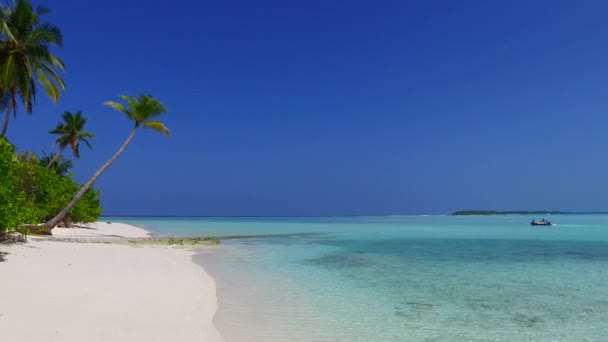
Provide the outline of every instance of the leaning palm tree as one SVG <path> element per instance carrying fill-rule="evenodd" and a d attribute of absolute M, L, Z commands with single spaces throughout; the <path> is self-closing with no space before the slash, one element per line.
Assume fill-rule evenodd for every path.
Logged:
<path fill-rule="evenodd" d="M 66 86 L 57 71 L 65 71 L 65 64 L 57 57 L 50 52 L 51 46 L 62 46 L 62 35 L 60 29 L 53 25 L 41 22 L 40 17 L 50 12 L 47 8 L 40 6 L 35 9 L 30 0 L 16 0 L 13 7 L 6 7 L 0 8 L 0 98 L 8 97 L 4 122 L 0 136 L 4 136 L 8 128 L 11 112 L 15 115 L 18 104 L 17 98 L 20 98 L 26 112 L 31 115 L 33 105 L 36 100 L 37 82 L 41 85 L 48 96 L 56 103 L 59 99 L 62 91 Z"/>
<path fill-rule="evenodd" d="M 169 129 L 160 121 L 154 121 L 155 118 L 167 113 L 165 106 L 157 99 L 149 95 L 144 94 L 136 97 L 132 96 L 121 96 L 125 104 L 112 101 L 105 102 L 106 105 L 124 114 L 130 120 L 134 123 L 134 127 L 126 140 L 114 155 L 98 170 L 93 175 L 81 188 L 74 197 L 62 211 L 52 219 L 45 223 L 44 227 L 50 231 L 64 218 L 78 201 L 100 176 L 125 150 L 134 137 L 138 129 L 143 126 L 161 133 L 167 136 L 171 136 Z"/>
<path fill-rule="evenodd" d="M 74 114 L 66 110 L 62 116 L 63 122 L 58 123 L 55 129 L 48 132 L 52 134 L 60 136 L 56 139 L 56 143 L 59 147 L 59 152 L 55 154 L 54 159 L 50 161 L 47 167 L 50 167 L 62 154 L 65 149 L 69 146 L 71 149 L 73 154 L 76 159 L 80 159 L 79 149 L 80 143 L 84 143 L 89 149 L 93 149 L 89 139 L 94 139 L 96 135 L 83 129 L 87 122 L 87 118 L 83 116 L 81 110 Z"/>
<path fill-rule="evenodd" d="M 43 151 L 43 156 L 39 160 L 41 166 L 51 169 L 61 176 L 66 176 L 73 165 L 72 161 L 62 156 L 57 153 L 59 152 L 48 155 Z"/>

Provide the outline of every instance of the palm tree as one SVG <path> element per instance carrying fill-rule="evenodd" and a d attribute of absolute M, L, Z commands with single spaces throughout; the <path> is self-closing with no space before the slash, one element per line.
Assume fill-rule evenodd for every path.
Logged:
<path fill-rule="evenodd" d="M 47 8 L 40 6 L 34 10 L 31 0 L 16 0 L 12 8 L 0 7 L 0 98 L 8 97 L 3 127 L 0 136 L 4 136 L 8 128 L 11 111 L 16 115 L 17 105 L 17 97 L 19 97 L 27 113 L 31 114 L 33 105 L 36 100 L 37 82 L 41 85 L 48 96 L 56 103 L 61 95 L 61 91 L 65 89 L 65 84 L 57 72 L 65 70 L 65 64 L 57 57 L 50 52 L 50 46 L 62 46 L 62 35 L 60 29 L 53 25 L 41 22 L 40 17 L 50 12 Z"/>
<path fill-rule="evenodd" d="M 81 110 L 74 114 L 66 110 L 62 116 L 63 122 L 58 123 L 55 129 L 49 131 L 49 134 L 59 135 L 55 143 L 59 145 L 59 152 L 55 154 L 54 159 L 50 161 L 47 167 L 50 167 L 62 154 L 66 147 L 70 147 L 75 158 L 80 159 L 79 148 L 81 142 L 91 149 L 93 148 L 89 139 L 94 139 L 96 135 L 83 129 L 86 124 L 88 119 L 82 115 Z"/>
<path fill-rule="evenodd" d="M 59 153 L 55 153 L 48 155 L 43 151 L 43 156 L 39 160 L 41 166 L 51 169 L 61 176 L 66 176 L 73 165 L 72 161 L 68 159 L 63 156 L 59 155 Z"/>
<path fill-rule="evenodd" d="M 134 127 L 126 140 L 114 155 L 98 170 L 93 175 L 81 188 L 74 197 L 62 211 L 52 219 L 45 223 L 44 227 L 49 231 L 53 229 L 69 212 L 78 201 L 100 176 L 125 150 L 134 137 L 138 129 L 143 126 L 168 136 L 172 136 L 169 130 L 161 121 L 154 121 L 155 118 L 167 113 L 165 106 L 157 99 L 149 95 L 145 94 L 138 96 L 120 96 L 126 104 L 110 101 L 103 103 L 106 105 L 124 114 L 130 120 L 134 123 Z"/>

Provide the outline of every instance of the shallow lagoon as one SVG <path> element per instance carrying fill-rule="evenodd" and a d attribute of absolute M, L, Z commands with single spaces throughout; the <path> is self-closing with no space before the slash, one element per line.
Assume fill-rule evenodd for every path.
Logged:
<path fill-rule="evenodd" d="M 160 235 L 178 235 L 182 236 L 276 234 L 283 235 L 258 238 L 226 240 L 220 248 L 205 249 L 196 258 L 217 280 L 220 309 L 216 318 L 217 325 L 228 341 L 510 341 L 602 341 L 608 334 L 608 215 L 557 215 L 550 218 L 558 225 L 548 228 L 531 227 L 527 216 L 456 217 L 446 216 L 361 217 L 357 218 L 185 218 L 171 219 L 111 218 L 145 227 Z"/>

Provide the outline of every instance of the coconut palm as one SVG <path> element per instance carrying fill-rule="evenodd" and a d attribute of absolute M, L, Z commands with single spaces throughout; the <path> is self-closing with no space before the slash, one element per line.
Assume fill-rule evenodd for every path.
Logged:
<path fill-rule="evenodd" d="M 31 114 L 37 91 L 36 81 L 41 85 L 48 96 L 55 102 L 59 100 L 61 93 L 65 88 L 65 84 L 57 72 L 65 70 L 65 65 L 61 60 L 50 52 L 51 46 L 62 46 L 62 35 L 60 29 L 53 25 L 41 22 L 40 17 L 50 12 L 47 8 L 40 6 L 35 9 L 30 0 L 16 0 L 13 7 L 6 7 L 0 8 L 0 98 L 8 97 L 3 127 L 0 136 L 4 136 L 8 128 L 11 112 L 16 115 L 19 97 L 27 113 Z"/>
<path fill-rule="evenodd" d="M 162 115 L 167 113 L 165 106 L 157 99 L 149 95 L 144 94 L 139 96 L 120 96 L 125 104 L 112 101 L 105 102 L 106 105 L 124 114 L 134 125 L 133 129 L 125 141 L 115 154 L 98 170 L 92 176 L 81 188 L 74 197 L 62 211 L 52 219 L 45 223 L 45 228 L 50 231 L 53 228 L 64 218 L 78 201 L 100 176 L 125 150 L 134 137 L 140 127 L 148 128 L 168 136 L 172 136 L 169 130 L 161 121 L 155 121 L 155 119 Z"/>
<path fill-rule="evenodd" d="M 48 132 L 52 134 L 60 136 L 56 139 L 56 143 L 59 147 L 59 152 L 55 154 L 54 160 L 51 160 L 47 167 L 50 167 L 62 154 L 67 147 L 70 147 L 75 158 L 80 159 L 79 147 L 81 143 L 85 144 L 89 149 L 93 149 L 89 139 L 94 139 L 96 135 L 83 129 L 86 124 L 88 119 L 82 115 L 81 110 L 74 114 L 66 110 L 62 116 L 63 122 L 58 123 L 55 129 Z"/>
<path fill-rule="evenodd" d="M 46 167 L 53 170 L 58 174 L 62 176 L 66 176 L 73 165 L 72 161 L 68 159 L 63 156 L 59 155 L 59 153 L 55 153 L 48 155 L 43 151 L 43 156 L 39 160 L 41 166 Z"/>

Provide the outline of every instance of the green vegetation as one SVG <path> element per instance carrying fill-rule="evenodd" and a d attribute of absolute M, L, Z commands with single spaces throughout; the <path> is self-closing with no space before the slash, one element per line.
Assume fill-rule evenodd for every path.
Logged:
<path fill-rule="evenodd" d="M 55 217 L 45 223 L 44 227 L 49 231 L 68 216 L 71 210 L 76 204 L 85 194 L 102 173 L 124 152 L 134 137 L 138 129 L 143 126 L 143 127 L 151 129 L 167 136 L 171 136 L 169 129 L 160 121 L 153 120 L 162 115 L 166 114 L 167 110 L 161 102 L 155 98 L 149 95 L 141 95 L 137 97 L 123 95 L 121 97 L 126 104 L 110 101 L 104 103 L 108 106 L 124 114 L 134 125 L 133 129 L 123 144 L 113 156 L 98 170 L 93 175 L 81 188 L 63 210 L 58 213 Z"/>
<path fill-rule="evenodd" d="M 45 167 L 53 170 L 57 173 L 63 176 L 67 175 L 69 170 L 73 167 L 72 161 L 67 159 L 63 156 L 59 155 L 59 153 L 55 153 L 48 155 L 43 151 L 43 157 L 40 158 L 41 165 Z"/>
<path fill-rule="evenodd" d="M 92 145 L 89 139 L 94 139 L 96 135 L 83 129 L 86 124 L 88 119 L 83 116 L 81 110 L 75 114 L 73 114 L 67 110 L 62 116 L 63 122 L 58 123 L 55 129 L 49 131 L 50 134 L 59 135 L 55 142 L 59 147 L 59 152 L 54 155 L 47 165 L 50 169 L 61 156 L 66 147 L 70 147 L 73 155 L 76 159 L 80 159 L 80 152 L 79 151 L 80 143 L 84 143 L 89 149 L 92 149 Z"/>
<path fill-rule="evenodd" d="M 50 13 L 50 10 L 42 6 L 35 9 L 30 0 L 16 0 L 13 6 L 0 8 L 0 19 L 3 23 L 0 27 L 0 97 L 3 101 L 2 106 L 6 111 L 3 127 L 0 136 L 5 136 L 8 128 L 11 112 L 16 115 L 18 104 L 17 98 L 21 99 L 21 103 L 28 114 L 32 113 L 33 105 L 36 101 L 37 83 L 41 85 L 46 93 L 54 102 L 58 101 L 61 95 L 61 91 L 65 89 L 65 85 L 57 71 L 65 71 L 65 64 L 50 51 L 51 46 L 62 46 L 62 31 L 56 26 L 41 21 L 41 16 Z"/>
<path fill-rule="evenodd" d="M 4 118 L 0 135 L 0 240 L 6 232 L 16 231 L 22 234 L 35 233 L 50 234 L 52 228 L 58 225 L 69 227 L 73 223 L 83 223 L 96 221 L 102 213 L 100 202 L 100 192 L 93 188 L 93 184 L 106 169 L 123 153 L 140 127 L 150 128 L 170 137 L 170 131 L 156 118 L 168 112 L 160 101 L 150 95 L 122 96 L 123 103 L 108 101 L 106 105 L 124 114 L 134 125 L 132 132 L 120 148 L 85 184 L 81 185 L 74 181 L 70 172 L 74 162 L 67 159 L 63 152 L 69 147 L 74 158 L 79 160 L 81 143 L 92 149 L 91 141 L 96 136 L 85 129 L 87 118 L 79 111 L 75 113 L 65 111 L 56 127 L 48 132 L 54 137 L 58 151 L 49 155 L 44 152 L 40 159 L 34 152 L 20 151 L 5 138 L 11 117 L 16 115 L 20 105 L 30 115 L 33 111 L 33 107 L 36 102 L 37 84 L 41 86 L 53 102 L 58 102 L 66 87 L 59 73 L 65 71 L 65 63 L 51 52 L 52 48 L 60 47 L 63 42 L 61 30 L 56 26 L 42 21 L 43 17 L 51 11 L 41 5 L 35 9 L 30 0 L 16 0 L 12 5 L 0 4 L 0 111 L 4 111 Z"/>
<path fill-rule="evenodd" d="M 16 182 L 19 163 L 14 153 L 16 149 L 5 139 L 0 137 L 0 228 L 0 234 L 8 230 L 16 228 L 18 224 L 27 221 L 26 213 L 22 205 L 25 201 L 25 194 L 17 190 L 15 186 Z"/>
<path fill-rule="evenodd" d="M 14 147 L 4 138 L 0 138 L 0 173 L 4 176 L 0 177 L 0 233 L 15 230 L 24 225 L 31 225 L 46 221 L 51 218 L 65 206 L 79 189 L 79 184 L 72 179 L 71 175 L 63 175 L 52 169 L 47 168 L 33 153 L 16 153 Z M 90 189 L 62 221 L 62 225 L 69 226 L 71 222 L 94 222 L 101 214 L 99 191 Z"/>

